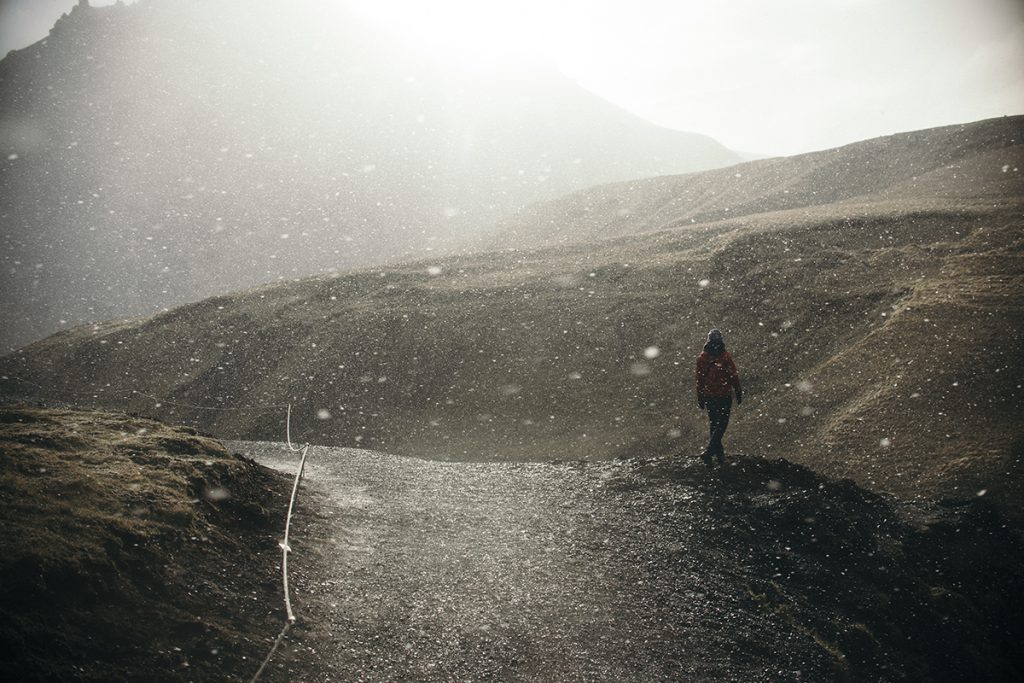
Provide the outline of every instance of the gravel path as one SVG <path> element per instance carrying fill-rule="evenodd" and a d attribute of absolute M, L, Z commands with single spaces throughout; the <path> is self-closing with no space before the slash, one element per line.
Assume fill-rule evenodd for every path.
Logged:
<path fill-rule="evenodd" d="M 290 564 L 298 623 L 267 675 L 267 680 L 339 681 L 358 680 L 800 680 L 829 669 L 820 649 L 779 615 L 752 608 L 746 576 L 746 549 L 725 541 L 733 536 L 720 533 L 707 491 L 677 484 L 646 485 L 636 477 L 631 464 L 475 464 L 426 461 L 346 449 L 313 447 L 294 525 Z M 277 444 L 237 442 L 230 447 L 270 465 L 293 473 L 297 458 Z"/>

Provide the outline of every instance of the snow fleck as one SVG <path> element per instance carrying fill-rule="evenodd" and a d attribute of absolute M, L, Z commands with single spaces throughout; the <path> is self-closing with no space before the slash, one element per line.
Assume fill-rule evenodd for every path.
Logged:
<path fill-rule="evenodd" d="M 569 379 L 574 380 L 578 380 L 582 379 L 582 374 L 578 372 L 573 372 L 568 375 Z"/>
<path fill-rule="evenodd" d="M 674 440 L 680 438 L 682 435 L 682 431 L 677 428 L 671 428 L 667 433 L 667 437 Z"/>
<path fill-rule="evenodd" d="M 213 487 L 204 489 L 204 496 L 208 501 L 215 502 L 226 500 L 231 497 L 230 491 L 223 487 Z"/>
<path fill-rule="evenodd" d="M 805 380 L 801 380 L 796 383 L 796 387 L 799 391 L 804 392 L 811 392 L 813 389 L 813 385 L 809 381 Z"/>
<path fill-rule="evenodd" d="M 887 448 L 891 446 L 892 442 L 890 438 L 886 437 L 880 440 L 880 446 L 883 448 Z"/>
<path fill-rule="evenodd" d="M 432 266 L 427 269 L 428 274 L 432 276 L 438 276 L 443 273 L 443 269 L 438 266 Z"/>
<path fill-rule="evenodd" d="M 807 417 L 810 416 L 814 413 L 814 409 L 809 406 L 804 406 L 800 411 L 801 416 Z"/>
<path fill-rule="evenodd" d="M 987 489 L 981 489 L 977 492 L 977 496 L 980 497 L 985 496 L 987 493 Z"/>
<path fill-rule="evenodd" d="M 321 420 L 327 420 L 331 418 L 331 413 L 326 409 L 322 408 L 317 411 L 317 418 Z"/>
<path fill-rule="evenodd" d="M 646 363 L 642 362 L 636 362 L 631 365 L 630 371 L 634 375 L 639 377 L 648 376 L 651 372 L 650 367 Z"/>
<path fill-rule="evenodd" d="M 709 286 L 710 284 L 710 280 L 708 279 L 700 279 L 697 284 L 701 288 L 705 288 Z"/>
<path fill-rule="evenodd" d="M 652 346 L 647 347 L 644 351 L 644 357 L 648 359 L 652 359 L 656 358 L 661 354 L 660 349 L 656 346 Z"/>
<path fill-rule="evenodd" d="M 7 158 L 9 161 L 13 161 L 19 159 L 19 155 L 15 153 L 11 153 L 13 154 L 9 154 Z M 1004 170 L 1005 172 L 1005 167 Z"/>
<path fill-rule="evenodd" d="M 782 486 L 781 482 L 777 480 L 769 480 L 765 486 L 771 491 L 777 491 L 781 490 Z"/>

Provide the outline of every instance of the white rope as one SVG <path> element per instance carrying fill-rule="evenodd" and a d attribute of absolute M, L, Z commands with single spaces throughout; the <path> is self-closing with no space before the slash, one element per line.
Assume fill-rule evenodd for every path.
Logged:
<path fill-rule="evenodd" d="M 296 474 L 286 516 L 286 521 L 283 541 L 279 545 L 282 550 L 282 579 L 285 605 L 286 609 L 286 622 L 274 642 L 269 652 L 250 682 L 257 683 L 266 667 L 273 657 L 290 628 L 297 620 L 291 606 L 287 564 L 288 554 L 291 550 L 289 545 L 290 525 L 298 489 L 304 469 L 305 462 L 308 454 L 309 444 L 302 447 L 302 453 Z"/>
<path fill-rule="evenodd" d="M 284 538 L 280 545 L 282 549 L 282 569 L 284 597 L 288 623 L 294 623 L 296 619 L 292 609 L 290 598 L 287 567 L 287 560 L 288 554 L 291 550 L 289 543 L 290 526 L 293 510 L 309 447 L 308 443 L 303 448 L 298 470 L 293 485 L 293 489 L 287 512 Z"/>
<path fill-rule="evenodd" d="M 289 630 L 292 624 L 291 622 L 287 622 L 275 640 L 273 646 L 257 671 L 251 679 L 249 683 L 257 683 L 266 667 L 268 665 L 283 639 Z"/>
<path fill-rule="evenodd" d="M 287 407 L 286 426 L 286 436 L 287 446 L 290 451 L 295 452 L 301 450 L 301 447 L 293 447 L 290 436 L 290 426 L 291 406 L 290 402 Z"/>

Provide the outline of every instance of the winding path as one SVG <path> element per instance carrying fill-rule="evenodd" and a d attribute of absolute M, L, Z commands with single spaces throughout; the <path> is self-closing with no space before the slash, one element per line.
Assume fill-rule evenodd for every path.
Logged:
<path fill-rule="evenodd" d="M 629 464 L 477 464 L 433 462 L 338 448 L 312 448 L 292 539 L 291 571 L 298 624 L 268 672 L 266 680 L 339 681 L 360 680 L 798 680 L 826 664 L 804 635 L 794 632 L 778 616 L 753 609 L 746 589 L 744 549 L 724 544 L 707 493 L 671 482 L 653 486 L 638 479 Z M 294 472 L 295 457 L 274 444 L 236 443 L 232 447 L 271 466 Z"/>

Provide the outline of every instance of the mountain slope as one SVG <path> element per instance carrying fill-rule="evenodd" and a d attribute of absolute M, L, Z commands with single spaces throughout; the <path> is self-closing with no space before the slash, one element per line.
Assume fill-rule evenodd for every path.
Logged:
<path fill-rule="evenodd" d="M 706 435 L 705 417 L 693 406 L 692 365 L 709 327 L 721 327 L 741 369 L 748 398 L 735 412 L 726 447 L 765 456 L 778 454 L 832 475 L 851 477 L 870 488 L 912 496 L 990 496 L 1019 511 L 1024 439 L 1020 382 L 1024 364 L 1019 342 L 1024 311 L 1024 258 L 1019 171 L 1023 146 L 994 145 L 968 162 L 923 176 L 929 189 L 956 173 L 955 198 L 921 191 L 902 181 L 856 199 L 652 230 L 639 214 L 634 235 L 554 248 L 500 251 L 297 281 L 203 301 L 154 317 L 83 327 L 53 336 L 0 360 L 4 393 L 122 407 L 199 425 L 223 436 L 273 440 L 283 428 L 279 409 L 236 409 L 295 403 L 294 428 L 319 443 L 364 446 L 423 457 L 483 459 L 604 458 L 642 453 L 697 453 Z M 942 129 L 912 135 L 937 153 L 946 136 Z M 806 196 L 815 190 L 794 176 L 792 190 Z M 709 181 L 699 174 L 690 178 L 696 187 Z"/>
<path fill-rule="evenodd" d="M 551 201 L 532 205 L 502 223 L 494 244 L 526 247 L 588 241 L 598 238 L 628 236 L 640 232 L 737 218 L 756 214 L 807 209 L 839 203 L 918 202 L 922 200 L 956 207 L 966 200 L 981 200 L 988 194 L 997 200 L 1022 190 L 1021 173 L 1014 167 L 1020 146 L 1024 143 L 1024 116 L 1014 116 L 877 138 L 826 151 L 749 162 L 711 172 L 638 180 L 591 188 Z"/>
<path fill-rule="evenodd" d="M 5 320 L 0 345 L 8 349 L 74 322 L 157 311 L 187 301 L 264 282 L 451 249 L 522 205 L 601 182 L 687 171 L 734 163 L 739 158 L 708 138 L 658 128 L 607 103 L 554 72 L 539 67 L 477 74 L 452 69 L 398 44 L 330 4 L 306 0 L 283 7 L 269 0 L 142 0 L 134 5 L 103 8 L 78 7 L 55 26 L 48 39 L 0 60 L 0 194 L 4 206 L 0 288 Z"/>

